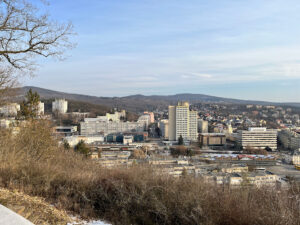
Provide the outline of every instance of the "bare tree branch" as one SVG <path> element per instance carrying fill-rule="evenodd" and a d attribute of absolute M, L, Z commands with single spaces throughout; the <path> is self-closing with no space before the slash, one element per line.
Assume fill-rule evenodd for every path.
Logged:
<path fill-rule="evenodd" d="M 32 69 L 33 61 L 32 61 L 35 56 L 41 56 L 45 57 L 54 56 L 61 56 L 66 49 L 73 47 L 73 44 L 69 41 L 69 37 L 73 34 L 72 29 L 73 27 L 71 23 L 67 24 L 59 24 L 50 20 L 49 15 L 39 15 L 37 9 L 31 4 L 23 0 L 0 0 L 0 62 L 7 63 L 15 68 L 24 70 L 28 69 Z"/>
<path fill-rule="evenodd" d="M 45 57 L 56 57 L 61 58 L 65 50 L 66 50 L 75 46 L 68 40 L 73 33 L 73 27 L 71 23 L 65 24 L 60 24 L 50 19 L 49 15 L 40 13 L 39 10 L 26 0 L 0 0 L 0 96 L 2 89 L 6 89 L 5 82 L 6 80 L 8 84 L 12 84 L 8 77 L 15 77 L 14 74 L 20 72 L 23 74 L 30 72 L 35 69 L 35 58 L 40 56 Z M 8 73 L 6 78 L 5 72 Z"/>

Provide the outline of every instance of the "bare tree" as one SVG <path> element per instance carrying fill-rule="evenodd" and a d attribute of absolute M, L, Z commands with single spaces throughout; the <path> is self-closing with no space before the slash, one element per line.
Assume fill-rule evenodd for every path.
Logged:
<path fill-rule="evenodd" d="M 32 73 L 36 66 L 34 60 L 37 56 L 48 57 L 56 57 L 61 58 L 65 50 L 74 46 L 69 40 L 71 34 L 72 36 L 72 23 L 61 24 L 50 19 L 49 15 L 43 14 L 32 4 L 25 0 L 0 0 L 0 91 L 0 95 L 10 88 L 11 86 L 15 84 L 17 74 L 23 74 Z"/>
<path fill-rule="evenodd" d="M 13 76 L 12 71 L 11 69 L 2 69 L 0 66 L 0 106 L 2 105 L 9 100 L 9 96 L 14 96 L 16 93 L 16 89 L 13 87 L 16 87 L 18 83 L 17 84 L 17 80 L 15 76 Z"/>

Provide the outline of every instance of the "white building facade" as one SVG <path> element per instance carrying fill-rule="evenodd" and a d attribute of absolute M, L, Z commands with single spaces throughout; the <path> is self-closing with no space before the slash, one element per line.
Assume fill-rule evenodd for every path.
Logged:
<path fill-rule="evenodd" d="M 247 147 L 251 148 L 264 149 L 267 147 L 271 148 L 272 150 L 276 150 L 277 148 L 277 131 L 275 130 L 267 130 L 266 128 L 258 127 L 252 127 L 247 130 L 242 130 L 238 131 L 238 143 L 241 147 L 245 148 Z"/>
<path fill-rule="evenodd" d="M 144 114 L 146 115 L 143 115 L 138 118 L 138 122 L 140 123 L 144 123 L 145 130 L 147 129 L 151 122 L 151 118 L 149 114 Z"/>
<path fill-rule="evenodd" d="M 39 102 L 38 106 L 38 110 L 37 111 L 38 115 L 41 115 L 39 116 L 44 115 L 44 103 L 43 102 Z"/>
<path fill-rule="evenodd" d="M 194 141 L 197 140 L 198 135 L 197 128 L 198 130 L 197 116 L 197 112 L 193 111 L 190 111 L 188 102 L 179 102 L 177 106 L 169 106 L 169 139 L 170 141 L 174 141 L 178 140 L 179 137 L 182 136 L 184 140 L 190 140 Z"/>
<path fill-rule="evenodd" d="M 103 120 L 103 118 L 86 118 L 83 120 L 85 121 L 80 123 L 80 127 L 81 135 L 87 135 L 85 136 L 93 135 L 97 135 L 101 134 L 105 135 L 113 133 L 130 132 L 143 132 L 144 130 L 144 123 L 136 122 L 118 122 Z"/>
<path fill-rule="evenodd" d="M 20 112 L 20 105 L 16 103 L 10 103 L 1 107 L 0 108 L 0 114 L 1 114 L 7 117 L 12 117 L 17 116 L 18 112 L 19 110 Z"/>
<path fill-rule="evenodd" d="M 161 134 L 163 138 L 168 138 L 169 136 L 169 121 L 165 119 L 163 121 L 162 119 L 159 123 L 159 127 L 161 131 Z"/>
<path fill-rule="evenodd" d="M 62 114 L 66 113 L 68 109 L 68 102 L 64 99 L 55 99 L 54 103 L 53 101 L 52 104 L 52 112 L 56 113 L 55 112 Z"/>
<path fill-rule="evenodd" d="M 297 150 L 300 149 L 300 134 L 298 134 L 298 133 L 288 129 L 284 129 L 286 130 L 282 130 L 278 133 L 278 137 L 282 145 L 285 149 L 293 150 Z"/>

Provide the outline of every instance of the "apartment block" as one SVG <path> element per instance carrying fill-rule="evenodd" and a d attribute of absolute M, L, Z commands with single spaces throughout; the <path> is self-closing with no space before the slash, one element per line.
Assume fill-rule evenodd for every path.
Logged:
<path fill-rule="evenodd" d="M 68 108 L 68 102 L 64 99 L 54 99 L 56 100 L 52 102 L 52 112 L 55 112 L 63 114 L 67 112 Z"/>
<path fill-rule="evenodd" d="M 247 130 L 239 130 L 238 133 L 238 144 L 242 147 L 244 148 L 248 147 L 253 148 L 264 149 L 267 147 L 271 148 L 272 150 L 276 150 L 277 148 L 277 131 L 275 130 L 267 130 L 266 128 L 256 127 L 252 127 Z"/>
<path fill-rule="evenodd" d="M 140 122 L 119 122 L 103 120 L 103 118 L 86 118 L 83 120 L 85 121 L 80 123 L 80 130 L 81 135 L 97 135 L 101 134 L 105 135 L 113 133 L 132 132 L 140 132 L 144 131 L 144 123 Z"/>
<path fill-rule="evenodd" d="M 0 114 L 1 114 L 7 117 L 12 117 L 17 116 L 18 112 L 19 110 L 20 112 L 20 105 L 16 103 L 10 103 L 1 107 L 0 108 Z"/>
<path fill-rule="evenodd" d="M 200 119 L 198 121 L 198 129 L 199 133 L 208 133 L 208 121 L 207 121 Z"/>
<path fill-rule="evenodd" d="M 184 140 L 197 140 L 198 134 L 197 129 L 198 131 L 197 112 L 189 110 L 189 103 L 187 102 L 179 102 L 177 106 L 169 106 L 169 139 L 170 141 L 174 141 L 178 140 L 179 137 L 182 136 Z"/>
<path fill-rule="evenodd" d="M 169 137 L 169 121 L 165 119 L 166 120 L 161 120 L 159 123 L 159 129 L 160 127 L 162 137 L 167 138 Z"/>

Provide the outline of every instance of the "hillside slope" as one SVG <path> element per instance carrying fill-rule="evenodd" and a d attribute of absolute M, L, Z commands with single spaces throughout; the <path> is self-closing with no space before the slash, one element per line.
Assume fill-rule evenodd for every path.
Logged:
<path fill-rule="evenodd" d="M 60 224 L 62 225 L 72 221 L 65 211 L 58 210 L 58 209 L 48 203 L 46 203 L 44 199 L 39 197 L 33 197 L 17 191 L 12 191 L 4 188 L 0 188 L 0 203 L 15 212 L 22 216 L 30 221 L 35 224 Z"/>
<path fill-rule="evenodd" d="M 123 97 L 100 97 L 60 92 L 36 87 L 27 86 L 22 88 L 21 87 L 20 96 L 24 96 L 24 95 L 30 88 L 34 91 L 38 92 L 42 98 L 46 99 L 61 98 L 78 101 L 101 105 L 111 108 L 118 108 L 125 109 L 129 111 L 137 112 L 145 110 L 166 109 L 169 104 L 175 104 L 179 101 L 188 101 L 193 104 L 198 103 L 214 103 L 237 104 L 257 104 L 266 105 L 270 104 L 277 105 L 284 105 L 289 106 L 300 107 L 300 103 L 275 103 L 263 101 L 247 100 L 243 100 L 227 98 L 218 97 L 200 94 L 181 94 L 162 96 L 164 95 L 154 95 L 150 96 L 138 95 L 134 95 Z"/>

